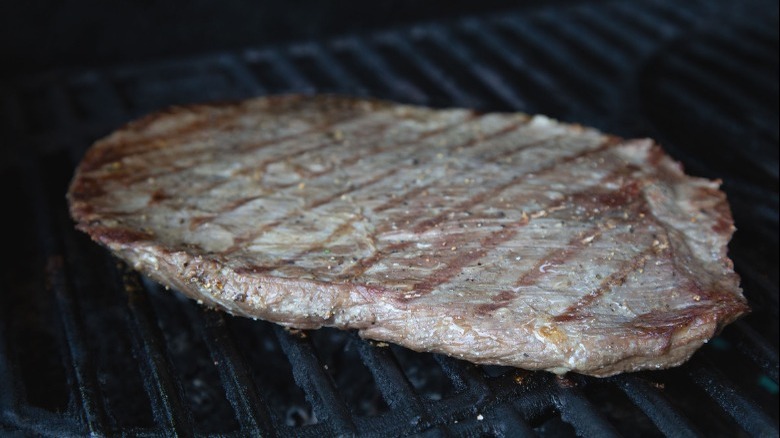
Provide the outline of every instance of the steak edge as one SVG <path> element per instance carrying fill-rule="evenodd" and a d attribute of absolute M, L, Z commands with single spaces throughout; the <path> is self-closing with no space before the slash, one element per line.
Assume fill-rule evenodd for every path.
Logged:
<path fill-rule="evenodd" d="M 204 304 L 235 314 L 306 330 L 326 326 L 357 330 L 365 338 L 396 343 L 415 350 L 441 353 L 482 364 L 496 364 L 561 373 L 572 371 L 597 376 L 679 365 L 724 326 L 749 310 L 726 252 L 734 227 L 726 198 L 715 181 L 686 176 L 679 165 L 650 140 L 624 140 L 592 129 L 523 114 L 478 113 L 462 109 L 441 110 L 346 97 L 289 95 L 258 98 L 233 104 L 177 107 L 132 122 L 92 145 L 79 165 L 68 193 L 71 214 L 80 229 L 138 270 Z"/>

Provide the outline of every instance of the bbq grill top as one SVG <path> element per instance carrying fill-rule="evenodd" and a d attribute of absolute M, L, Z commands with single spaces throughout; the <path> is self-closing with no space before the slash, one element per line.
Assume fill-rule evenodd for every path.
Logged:
<path fill-rule="evenodd" d="M 0 175 L 5 191 L 8 238 L 0 275 L 4 289 L 0 301 L 0 429 L 48 435 L 124 432 L 157 435 L 174 433 L 253 433 L 312 436 L 337 434 L 392 435 L 423 433 L 434 435 L 610 435 L 777 434 L 778 324 L 778 5 L 752 9 L 709 2 L 642 1 L 633 3 L 607 2 L 521 10 L 496 16 L 483 15 L 335 38 L 106 69 L 51 72 L 0 86 L 0 130 L 5 146 L 0 151 Z M 690 363 L 674 370 L 626 375 L 604 380 L 471 365 L 451 359 L 367 343 L 350 334 L 328 330 L 295 334 L 263 322 L 237 319 L 199 308 L 129 272 L 73 229 L 63 199 L 73 168 L 91 142 L 134 117 L 172 104 L 235 99 L 281 92 L 335 92 L 437 106 L 465 106 L 485 110 L 520 110 L 585 124 L 628 137 L 653 136 L 694 175 L 723 179 L 738 229 L 729 251 L 754 311 L 696 354 Z"/>

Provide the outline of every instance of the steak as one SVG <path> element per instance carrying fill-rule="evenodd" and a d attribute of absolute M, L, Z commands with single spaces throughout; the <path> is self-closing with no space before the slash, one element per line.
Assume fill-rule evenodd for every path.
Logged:
<path fill-rule="evenodd" d="M 146 275 L 208 306 L 305 330 L 326 326 L 357 330 L 365 338 L 396 343 L 415 350 L 441 353 L 478 363 L 604 376 L 626 371 L 677 366 L 724 326 L 749 310 L 726 252 L 734 228 L 729 208 L 718 182 L 689 176 L 650 139 L 626 140 L 584 127 L 524 114 L 482 114 L 463 109 L 434 109 L 335 96 L 274 96 L 227 104 L 172 108 L 131 123 L 95 143 L 79 165 L 67 196 L 77 227 Z"/>

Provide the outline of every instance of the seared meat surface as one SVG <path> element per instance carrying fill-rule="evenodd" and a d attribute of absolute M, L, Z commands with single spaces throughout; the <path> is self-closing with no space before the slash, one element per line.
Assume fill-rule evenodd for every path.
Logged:
<path fill-rule="evenodd" d="M 748 310 L 726 249 L 734 229 L 727 201 L 716 182 L 684 175 L 680 167 L 650 140 L 625 140 L 586 128 L 522 114 L 481 114 L 461 109 L 440 110 L 334 96 L 276 96 L 223 105 L 176 108 L 135 121 L 96 143 L 83 158 L 68 193 L 72 216 L 82 230 L 143 273 L 207 305 L 297 328 L 328 326 L 357 330 L 366 338 L 393 342 L 415 350 L 438 352 L 480 363 L 604 376 L 626 371 L 679 365 L 722 327 Z"/>

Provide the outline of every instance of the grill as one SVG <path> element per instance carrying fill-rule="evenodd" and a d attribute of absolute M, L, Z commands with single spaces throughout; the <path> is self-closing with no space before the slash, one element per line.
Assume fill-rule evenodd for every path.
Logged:
<path fill-rule="evenodd" d="M 122 434 L 148 436 L 188 435 L 533 436 L 778 436 L 778 4 L 769 2 L 644 1 L 608 2 L 510 10 L 500 15 L 478 15 L 340 37 L 112 68 L 55 72 L 16 80 L 0 86 L 0 132 L 7 147 L 0 149 L 0 182 L 4 190 L 6 231 L 0 281 L 0 431 L 45 436 Z M 591 125 L 613 134 L 655 137 L 692 174 L 723 179 L 738 227 L 730 252 L 754 312 L 703 347 L 688 364 L 671 370 L 636 373 L 601 379 L 473 365 L 446 357 L 366 342 L 352 333 L 328 329 L 306 332 L 288 331 L 267 323 L 236 318 L 200 307 L 132 272 L 72 228 L 63 196 L 75 165 L 91 142 L 134 117 L 172 104 L 235 99 L 280 92 L 336 92 L 436 106 L 466 106 L 484 110 L 519 110 Z"/>

